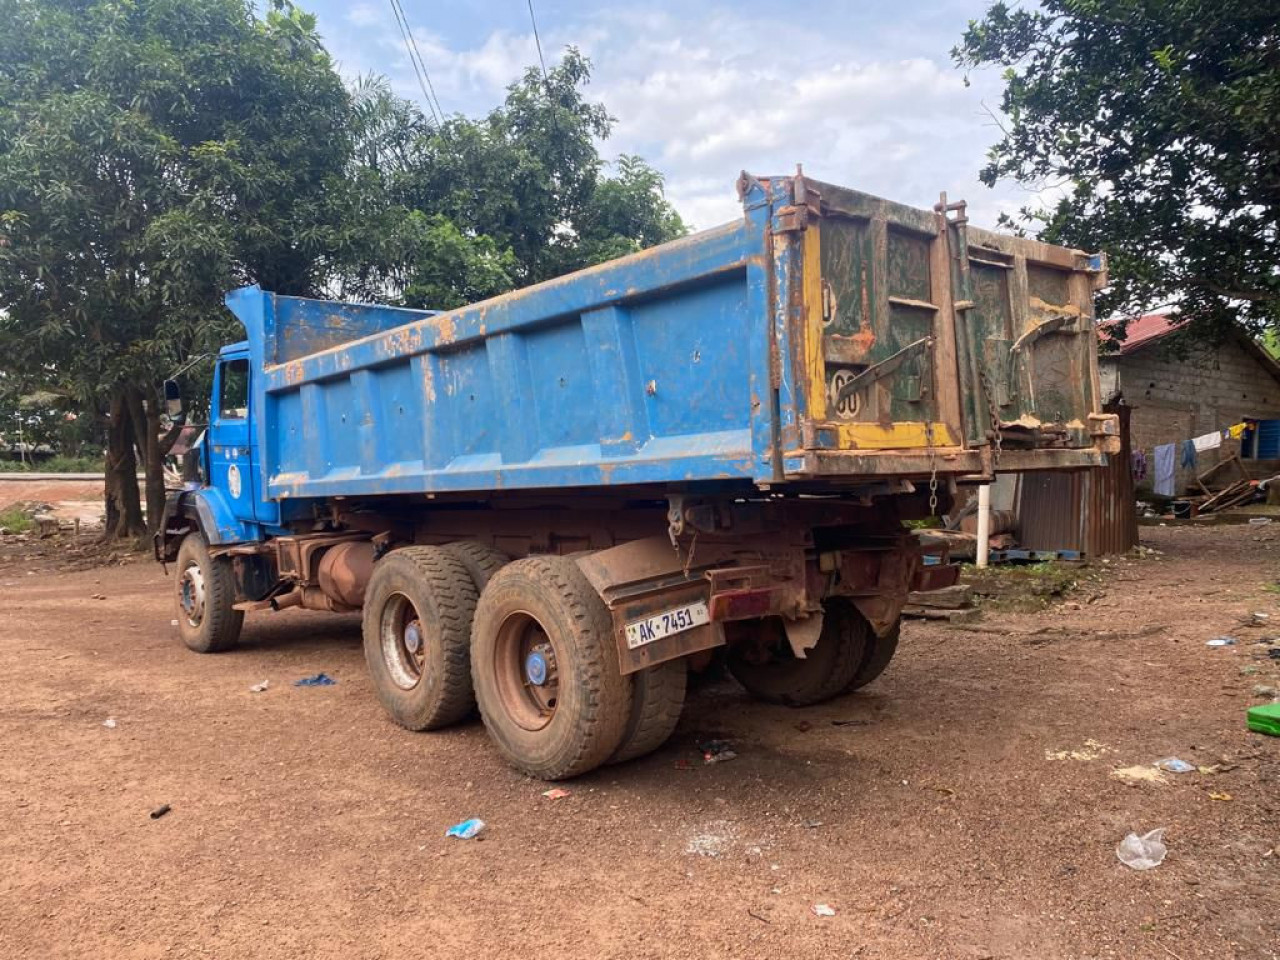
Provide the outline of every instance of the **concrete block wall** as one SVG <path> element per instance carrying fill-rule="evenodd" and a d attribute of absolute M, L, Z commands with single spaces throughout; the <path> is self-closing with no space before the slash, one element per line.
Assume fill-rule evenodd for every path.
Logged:
<path fill-rule="evenodd" d="M 1104 358 L 1103 364 L 1116 366 L 1118 388 L 1131 409 L 1131 436 L 1134 449 L 1142 449 L 1151 460 L 1155 446 L 1167 443 L 1181 444 L 1186 439 L 1230 426 L 1246 418 L 1280 418 L 1280 380 L 1249 350 L 1235 339 L 1217 348 L 1197 348 L 1185 359 L 1168 356 L 1158 342 L 1128 355 Z M 1239 452 L 1240 443 L 1225 440 L 1219 450 L 1199 454 L 1195 470 L 1181 468 L 1181 449 L 1177 455 L 1176 490 L 1180 493 L 1194 485 L 1194 477 L 1221 460 Z M 1151 473 L 1138 487 L 1139 492 L 1150 492 L 1152 481 Z"/>

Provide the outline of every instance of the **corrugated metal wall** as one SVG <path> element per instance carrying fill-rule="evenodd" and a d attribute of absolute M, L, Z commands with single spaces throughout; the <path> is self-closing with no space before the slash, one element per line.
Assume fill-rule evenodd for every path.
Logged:
<path fill-rule="evenodd" d="M 1093 470 L 1065 473 L 1031 473 L 1022 475 L 1019 500 L 1019 542 L 1022 547 L 1035 550 L 1076 550 L 1087 556 L 1125 553 L 1138 543 L 1131 466 L 1128 406 L 1107 406 L 1107 411 L 1119 415 L 1122 446 L 1120 454 L 1110 457 L 1107 466 Z"/>

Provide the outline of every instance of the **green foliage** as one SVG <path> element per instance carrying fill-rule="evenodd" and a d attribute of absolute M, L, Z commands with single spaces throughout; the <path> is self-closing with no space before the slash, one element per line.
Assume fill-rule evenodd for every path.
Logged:
<path fill-rule="evenodd" d="M 597 144 L 610 134 L 612 119 L 603 107 L 585 100 L 582 89 L 590 78 L 590 62 L 572 47 L 545 77 L 534 67 L 509 88 L 505 102 L 481 119 L 454 116 L 438 127 L 427 122 L 416 108 L 366 79 L 356 86 L 360 117 L 356 139 L 365 215 L 381 223 L 372 242 L 382 244 L 378 254 L 363 254 L 364 262 L 384 265 L 409 304 L 451 305 L 546 279 L 683 235 L 687 228 L 662 194 L 663 178 L 637 157 L 621 157 L 616 178 L 605 177 Z M 403 223 L 409 210 L 427 214 L 426 223 Z M 430 261 L 437 252 L 447 257 L 444 267 Z M 358 289 L 372 280 L 366 274 L 351 285 Z"/>
<path fill-rule="evenodd" d="M 5 529 L 12 533 L 25 533 L 35 525 L 32 519 L 21 507 L 14 507 L 0 512 L 0 527 Z"/>
<path fill-rule="evenodd" d="M 0 460 L 0 473 L 19 473 L 28 472 L 51 473 L 102 473 L 104 469 L 104 459 L 99 456 L 66 456 L 56 455 L 46 459 L 40 459 L 33 462 L 23 462 L 12 460 Z"/>
<path fill-rule="evenodd" d="M 1280 323 L 1280 147 L 1275 119 L 1280 113 L 1280 15 L 1273 0 L 1107 0 L 1046 0 L 1024 7 L 998 2 L 970 27 L 952 56 L 963 67 L 1003 66 L 1006 85 L 1001 106 L 1011 122 L 981 175 L 987 184 L 1008 177 L 1036 188 L 1061 187 L 1067 195 L 1049 209 L 1027 209 L 1022 213 L 1046 240 L 1110 252 L 1113 286 L 1100 300 L 1100 310 L 1134 314 L 1173 302 L 1191 319 L 1195 336 L 1216 341 L 1237 320 L 1256 333 Z"/>
<path fill-rule="evenodd" d="M 19 449 L 46 455 L 51 451 L 74 457 L 101 448 L 101 432 L 93 416 L 79 414 L 74 399 L 39 387 L 46 379 L 46 371 L 11 372 L 0 369 L 0 451 L 7 455 L 19 455 Z"/>
<path fill-rule="evenodd" d="M 144 3 L 0 0 L 0 307 L 6 311 L 0 342 L 9 357 L 43 364 L 55 359 L 59 387 L 91 403 L 118 382 L 153 382 L 168 364 L 225 340 L 232 324 L 218 305 L 225 289 L 252 279 L 283 292 L 318 292 L 336 230 L 326 188 L 341 181 L 347 154 L 347 95 L 313 33 L 311 18 L 282 3 L 259 20 L 245 0 L 172 0 Z"/>
<path fill-rule="evenodd" d="M 377 77 L 360 78 L 348 92 L 315 33 L 315 19 L 284 0 L 271 0 L 264 12 L 248 0 L 0 0 L 0 375 L 0 415 L 33 432 L 72 407 L 81 412 L 79 444 L 56 446 L 74 455 L 107 425 L 108 528 L 123 536 L 141 526 L 135 470 L 146 467 L 148 514 L 158 518 L 164 489 L 157 386 L 167 371 L 242 334 L 221 301 L 227 289 L 252 282 L 281 294 L 340 297 L 448 309 L 682 235 L 685 227 L 662 195 L 662 178 L 637 157 L 622 157 L 615 177 L 605 176 L 598 147 L 613 122 L 603 107 L 583 97 L 591 64 L 571 47 L 546 77 L 532 68 L 510 87 L 503 104 L 479 120 L 456 116 L 436 126 Z M 57 401 L 22 409 L 18 391 L 43 390 Z M 186 380 L 207 379 L 207 367 L 195 366 Z"/>

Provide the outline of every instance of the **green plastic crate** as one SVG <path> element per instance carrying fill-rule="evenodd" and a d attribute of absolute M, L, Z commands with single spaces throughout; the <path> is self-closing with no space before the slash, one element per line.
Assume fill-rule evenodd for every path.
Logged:
<path fill-rule="evenodd" d="M 1247 720 L 1248 728 L 1253 731 L 1274 736 L 1280 736 L 1280 703 L 1273 703 L 1250 707 L 1247 712 Z"/>

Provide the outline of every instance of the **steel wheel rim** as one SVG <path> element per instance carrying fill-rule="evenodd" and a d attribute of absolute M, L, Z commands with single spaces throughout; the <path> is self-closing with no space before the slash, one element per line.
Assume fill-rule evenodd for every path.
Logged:
<path fill-rule="evenodd" d="M 505 711 L 518 726 L 529 731 L 541 730 L 551 723 L 559 703 L 559 688 L 557 647 L 550 635 L 532 614 L 521 611 L 508 615 L 497 631 L 494 666 L 497 691 Z"/>
<path fill-rule="evenodd" d="M 178 598 L 180 607 L 190 627 L 198 628 L 202 623 L 205 612 L 205 588 L 203 572 L 197 562 L 191 560 L 183 570 L 178 582 Z"/>
<path fill-rule="evenodd" d="M 412 601 L 404 594 L 396 593 L 391 595 L 384 606 L 380 620 L 380 648 L 384 663 L 393 682 L 400 689 L 411 690 L 418 686 L 426 672 L 428 636 L 420 616 Z"/>

